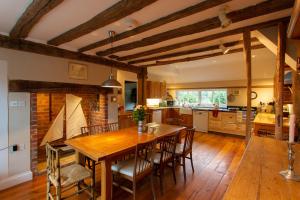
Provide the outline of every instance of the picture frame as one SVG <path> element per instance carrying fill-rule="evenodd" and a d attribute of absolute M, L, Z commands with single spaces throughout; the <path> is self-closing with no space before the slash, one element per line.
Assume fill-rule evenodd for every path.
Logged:
<path fill-rule="evenodd" d="M 88 65 L 80 63 L 78 63 L 70 62 L 68 66 L 68 77 L 72 79 L 85 80 L 89 79 L 88 78 Z"/>

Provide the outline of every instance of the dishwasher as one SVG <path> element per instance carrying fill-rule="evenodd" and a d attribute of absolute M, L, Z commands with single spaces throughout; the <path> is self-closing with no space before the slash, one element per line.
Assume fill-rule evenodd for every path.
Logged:
<path fill-rule="evenodd" d="M 196 131 L 205 132 L 207 133 L 208 131 L 208 111 L 206 111 L 194 110 L 193 113 L 193 127 L 194 127 Z"/>

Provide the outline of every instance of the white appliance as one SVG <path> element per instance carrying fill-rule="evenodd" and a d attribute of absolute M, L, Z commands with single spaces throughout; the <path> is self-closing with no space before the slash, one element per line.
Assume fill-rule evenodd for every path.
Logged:
<path fill-rule="evenodd" d="M 196 131 L 204 132 L 208 132 L 208 111 L 206 111 L 194 110 L 193 113 L 193 127 L 194 127 Z"/>
<path fill-rule="evenodd" d="M 153 110 L 152 117 L 152 122 L 158 123 L 162 123 L 162 111 L 160 110 Z"/>

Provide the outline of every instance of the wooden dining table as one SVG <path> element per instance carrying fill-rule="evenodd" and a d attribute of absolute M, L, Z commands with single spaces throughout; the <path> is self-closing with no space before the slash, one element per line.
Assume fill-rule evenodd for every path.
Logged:
<path fill-rule="evenodd" d="M 73 139 L 66 140 L 65 143 L 75 149 L 77 156 L 79 161 L 79 155 L 81 154 L 88 157 L 97 162 L 101 161 L 100 162 L 101 166 L 101 195 L 99 199 L 104 200 L 112 200 L 112 176 L 111 165 L 112 161 L 114 161 L 116 157 L 123 155 L 132 150 L 133 150 L 138 143 L 144 143 L 156 139 L 160 139 L 164 137 L 175 133 L 179 133 L 186 129 L 185 127 L 165 124 L 160 124 L 154 133 L 146 133 L 138 134 L 137 127 L 132 127 L 116 131 L 75 138 Z"/>

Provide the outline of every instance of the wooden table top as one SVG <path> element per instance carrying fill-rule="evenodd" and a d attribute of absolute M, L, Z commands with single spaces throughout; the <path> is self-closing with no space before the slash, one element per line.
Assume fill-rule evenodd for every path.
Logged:
<path fill-rule="evenodd" d="M 255 118 L 253 122 L 256 124 L 269 125 L 275 126 L 275 114 L 271 113 L 258 113 Z M 283 119 L 283 126 L 289 127 L 289 119 L 285 117 Z"/>
<path fill-rule="evenodd" d="M 96 161 L 99 161 L 111 156 L 115 156 L 124 151 L 127 151 L 135 147 L 138 143 L 142 143 L 150 141 L 156 139 L 158 139 L 164 136 L 179 132 L 185 129 L 185 127 L 163 124 L 161 124 L 155 134 L 146 134 L 148 133 L 138 134 L 137 131 L 137 127 L 133 127 L 119 130 L 118 131 L 103 133 L 95 135 L 75 138 L 74 139 L 66 140 L 65 143 L 73 148 L 79 152 L 87 156 Z"/>
<path fill-rule="evenodd" d="M 300 199 L 300 182 L 287 181 L 278 173 L 283 170 L 286 170 L 288 166 L 287 153 L 287 143 L 283 141 L 262 137 L 252 136 L 236 174 L 229 186 L 224 197 L 224 200 L 254 200 L 258 199 L 262 200 L 277 199 L 285 200 Z M 300 174 L 300 146 L 299 144 L 295 146 L 296 158 L 294 166 L 297 174 Z"/>

